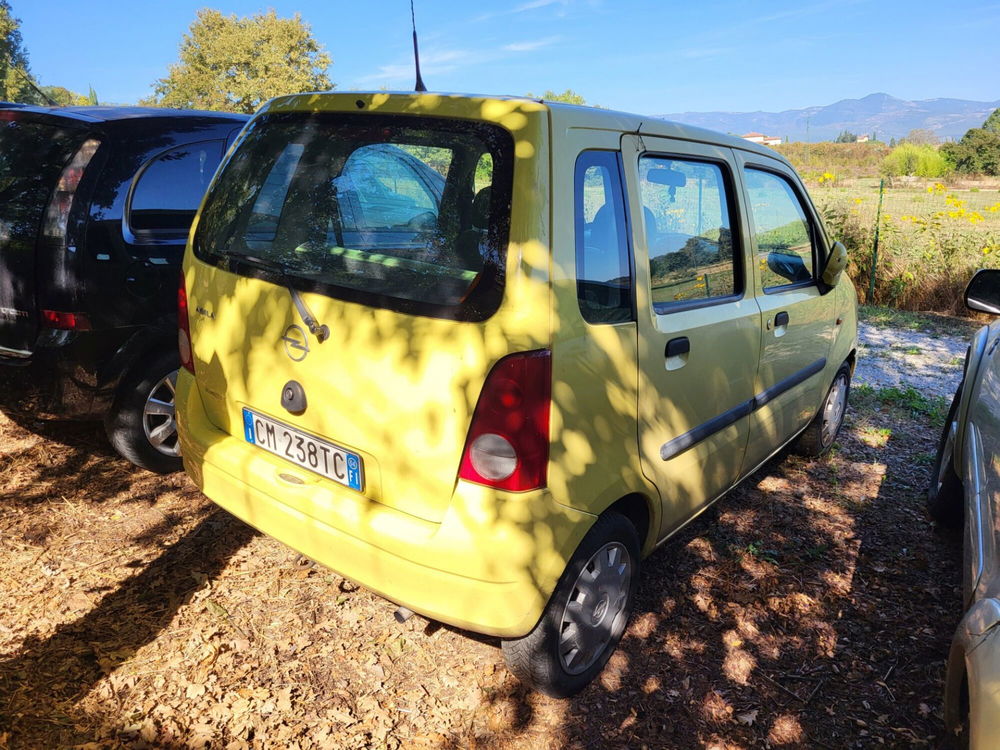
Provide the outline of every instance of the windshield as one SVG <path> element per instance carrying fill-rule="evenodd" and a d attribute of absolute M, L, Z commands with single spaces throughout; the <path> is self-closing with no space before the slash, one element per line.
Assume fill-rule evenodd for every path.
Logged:
<path fill-rule="evenodd" d="M 493 313 L 500 302 L 510 212 L 513 144 L 509 132 L 488 123 L 366 114 L 269 114 L 252 122 L 209 194 L 196 233 L 194 247 L 197 257 L 246 275 L 267 277 L 267 265 L 280 270 L 282 278 L 276 280 L 296 288 L 410 313 L 480 321 Z"/>

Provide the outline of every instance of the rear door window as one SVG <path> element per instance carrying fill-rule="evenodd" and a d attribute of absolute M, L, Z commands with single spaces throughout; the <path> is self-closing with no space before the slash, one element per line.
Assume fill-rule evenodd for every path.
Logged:
<path fill-rule="evenodd" d="M 138 238 L 185 239 L 198 207 L 221 159 L 224 141 L 214 140 L 188 144 L 168 151 L 154 158 L 141 172 L 132 193 L 128 213 L 129 226 Z"/>
<path fill-rule="evenodd" d="M 261 117 L 246 130 L 238 150 L 230 157 L 205 207 L 195 239 L 195 252 L 204 260 L 225 264 L 240 274 L 270 276 L 279 282 L 349 300 L 419 314 L 464 319 L 485 319 L 497 308 L 503 286 L 503 268 L 510 216 L 513 144 L 508 132 L 491 124 L 399 116 L 283 113 Z"/>

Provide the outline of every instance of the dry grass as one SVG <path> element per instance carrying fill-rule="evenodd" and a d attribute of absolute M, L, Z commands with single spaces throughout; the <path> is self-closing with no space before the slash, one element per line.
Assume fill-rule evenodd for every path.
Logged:
<path fill-rule="evenodd" d="M 620 649 L 596 683 L 574 699 L 558 702 L 527 692 L 506 673 L 495 641 L 413 619 L 401 627 L 392 620 L 392 606 L 325 570 L 300 566 L 290 551 L 214 508 L 181 476 L 161 478 L 130 467 L 108 451 L 97 427 L 70 425 L 25 428 L 0 417 L 0 601 L 0 748 L 385 747 L 441 748 L 764 747 L 935 746 L 942 732 L 939 718 L 943 664 L 952 628 L 959 615 L 959 555 L 952 542 L 936 535 L 921 511 L 926 468 L 911 456 L 933 450 L 935 427 L 893 406 L 873 401 L 851 419 L 831 457 L 813 463 L 790 457 L 769 465 L 647 560 L 635 615 Z M 872 430 L 891 431 L 880 448 L 871 446 Z"/>
<path fill-rule="evenodd" d="M 885 190 L 879 227 L 879 252 L 876 266 L 874 303 L 909 310 L 931 310 L 943 313 L 965 314 L 961 292 L 977 268 L 1000 266 L 1000 188 L 964 189 L 948 188 L 937 182 L 924 186 L 892 187 Z M 809 191 L 824 217 L 830 234 L 845 243 L 850 254 L 849 273 L 858 285 L 860 298 L 870 304 L 869 293 L 879 188 L 878 180 L 857 180 L 846 186 L 815 186 Z"/>

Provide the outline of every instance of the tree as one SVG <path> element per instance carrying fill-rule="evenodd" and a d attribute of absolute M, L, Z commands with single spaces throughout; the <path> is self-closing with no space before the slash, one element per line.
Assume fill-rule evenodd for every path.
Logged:
<path fill-rule="evenodd" d="M 547 90 L 539 97 L 531 93 L 526 94 L 528 98 L 540 98 L 544 100 L 555 102 L 560 102 L 578 105 L 586 105 L 586 101 L 584 97 L 578 94 L 571 89 L 567 89 L 562 93 L 557 93 L 551 90 Z"/>
<path fill-rule="evenodd" d="M 44 103 L 43 99 L 32 85 L 27 52 L 23 45 L 19 19 L 15 18 L 8 0 L 0 0 L 0 101 L 10 101 L 34 104 Z"/>
<path fill-rule="evenodd" d="M 311 29 L 297 13 L 291 18 L 279 18 L 273 10 L 250 17 L 225 16 L 216 10 L 201 9 L 180 46 L 179 62 L 171 65 L 168 76 L 154 83 L 154 96 L 143 102 L 159 106 L 253 113 L 267 100 L 275 96 L 334 88 L 326 73 L 332 59 L 312 35 Z"/>
<path fill-rule="evenodd" d="M 853 143 L 857 141 L 857 135 L 849 131 L 844 130 L 837 136 L 834 142 L 837 143 Z"/>
<path fill-rule="evenodd" d="M 947 143 L 941 146 L 941 152 L 954 166 L 957 171 L 965 173 L 975 173 L 993 175 L 1000 175 L 1000 132 L 993 132 L 983 128 L 973 128 L 966 132 L 960 141 Z"/>
<path fill-rule="evenodd" d="M 994 133 L 1000 133 L 1000 107 L 991 113 L 983 124 L 982 129 Z"/>
<path fill-rule="evenodd" d="M 939 142 L 939 138 L 932 130 L 920 128 L 921 129 L 912 129 L 902 141 L 917 145 L 937 145 Z"/>
<path fill-rule="evenodd" d="M 41 90 L 45 95 L 50 100 L 59 106 L 77 106 L 89 104 L 87 97 L 61 86 L 42 86 Z"/>

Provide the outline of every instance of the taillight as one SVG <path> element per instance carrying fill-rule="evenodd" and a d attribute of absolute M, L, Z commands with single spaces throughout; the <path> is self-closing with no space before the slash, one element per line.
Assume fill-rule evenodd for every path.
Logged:
<path fill-rule="evenodd" d="M 182 271 L 179 277 L 178 295 L 177 299 L 178 305 L 178 348 L 181 365 L 194 375 L 195 371 L 192 350 L 185 279 Z"/>
<path fill-rule="evenodd" d="M 469 430 L 459 472 L 460 478 L 500 489 L 523 492 L 546 485 L 549 450 L 549 416 L 551 400 L 551 354 L 547 349 L 512 355 L 500 360 L 491 370 L 482 389 Z"/>
<path fill-rule="evenodd" d="M 83 313 L 73 312 L 67 312 L 48 310 L 42 309 L 40 315 L 42 326 L 49 328 L 63 330 L 74 330 L 79 331 L 92 329 L 89 320 Z"/>
<path fill-rule="evenodd" d="M 88 139 L 80 147 L 69 164 L 63 169 L 46 211 L 43 227 L 43 235 L 65 241 L 70 210 L 79 184 L 85 170 L 101 143 L 95 139 Z"/>

